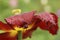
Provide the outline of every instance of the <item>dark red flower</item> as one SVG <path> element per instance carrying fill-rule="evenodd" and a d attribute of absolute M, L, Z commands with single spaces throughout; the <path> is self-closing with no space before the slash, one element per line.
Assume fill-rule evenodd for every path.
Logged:
<path fill-rule="evenodd" d="M 41 14 L 37 15 L 37 17 L 40 21 L 37 23 L 40 28 L 44 30 L 48 30 L 50 33 L 54 35 L 57 34 L 58 28 L 58 18 L 56 14 L 52 13 L 49 13 L 45 12 L 43 13 L 39 13 Z"/>
<path fill-rule="evenodd" d="M 2 34 L 0 34 L 0 40 L 17 40 L 17 31 L 22 31 L 22 38 L 24 39 L 28 37 L 31 37 L 32 33 L 36 28 L 34 18 L 35 11 L 31 11 L 33 12 L 29 12 L 19 15 L 12 16 L 10 17 L 5 19 L 7 23 L 4 23 L 0 21 L 0 29 L 6 32 Z M 5 36 L 6 36 L 6 37 L 5 38 Z"/>
<path fill-rule="evenodd" d="M 30 37 L 30 39 L 33 32 L 34 31 L 36 30 L 38 26 L 42 29 L 45 30 L 49 31 L 50 33 L 54 35 L 57 34 L 58 28 L 58 18 L 55 14 L 51 13 L 44 12 L 44 13 L 39 14 L 35 15 L 36 12 L 34 11 L 30 12 L 29 12 L 19 15 L 21 14 L 13 16 L 12 16 L 5 19 L 5 21 L 8 23 L 4 23 L 0 21 L 0 30 L 6 31 L 4 33 L 0 34 L 0 40 L 17 40 L 17 31 L 22 31 L 22 38 L 24 39 L 28 37 Z M 6 36 L 6 37 L 5 38 L 5 36 Z"/>

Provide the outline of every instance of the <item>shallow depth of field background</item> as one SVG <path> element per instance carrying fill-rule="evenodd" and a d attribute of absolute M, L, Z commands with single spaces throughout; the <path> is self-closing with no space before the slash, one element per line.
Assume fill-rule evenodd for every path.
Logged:
<path fill-rule="evenodd" d="M 27 4 L 26 1 L 22 0 L 19 0 L 19 3 L 17 8 L 20 8 L 22 10 L 22 14 L 24 12 L 33 11 L 31 10 L 36 10 L 42 12 L 43 12 L 44 8 L 43 10 L 43 4 L 42 6 L 40 0 L 30 0 Z M 48 31 L 42 30 L 38 28 L 32 35 L 32 38 L 28 38 L 25 40 L 60 40 L 60 32 L 59 30 L 57 35 L 51 35 Z M 8 3 L 10 2 L 7 0 L 0 0 L 0 21 L 6 22 L 4 21 L 4 17 L 5 18 L 10 16 L 13 15 L 11 12 L 13 8 L 10 7 Z M 51 7 L 51 11 L 54 12 L 56 12 L 59 8 L 60 10 L 60 0 L 49 0 L 48 5 L 52 6 Z M 60 23 L 59 22 L 59 24 L 60 24 Z M 0 32 L 1 32 L 1 31 L 0 30 Z"/>

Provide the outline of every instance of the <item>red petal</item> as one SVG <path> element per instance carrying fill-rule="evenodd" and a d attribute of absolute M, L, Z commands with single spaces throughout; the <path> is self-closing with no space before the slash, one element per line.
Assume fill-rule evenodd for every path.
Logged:
<path fill-rule="evenodd" d="M 11 30 L 12 29 L 9 25 L 4 23 L 0 21 L 0 30 Z"/>
<path fill-rule="evenodd" d="M 36 11 L 31 11 L 33 12 L 29 12 L 22 15 L 22 16 L 24 19 L 28 24 L 32 22 L 35 12 Z"/>
<path fill-rule="evenodd" d="M 32 21 L 33 16 L 35 12 L 33 10 L 32 12 L 28 12 L 21 15 L 16 15 L 5 19 L 7 23 L 12 24 L 10 25 L 15 25 L 22 26 L 20 25 L 24 24 L 24 22 L 29 23 Z"/>
<path fill-rule="evenodd" d="M 54 25 L 49 28 L 49 32 L 53 35 L 57 34 L 58 29 L 58 25 Z"/>
<path fill-rule="evenodd" d="M 44 30 L 48 30 L 51 34 L 57 34 L 58 28 L 58 17 L 54 14 L 50 14 L 54 16 L 51 17 L 54 19 L 55 24 L 53 24 L 53 23 L 49 21 L 45 21 L 44 19 L 44 21 L 39 18 L 41 17 L 37 16 L 37 17 L 40 21 L 37 23 L 40 28 Z M 51 26 L 52 24 L 52 28 Z"/>
<path fill-rule="evenodd" d="M 31 30 L 25 30 L 27 31 L 23 33 L 23 39 L 28 38 L 28 37 L 31 38 L 32 34 L 37 28 L 38 27 L 34 27 L 34 28 L 29 29 Z"/>
<path fill-rule="evenodd" d="M 38 16 L 40 20 L 45 21 L 43 20 L 48 21 L 49 21 L 54 24 L 55 24 L 53 16 L 49 13 L 47 12 L 45 12 L 38 15 Z"/>
<path fill-rule="evenodd" d="M 53 26 L 49 28 L 49 32 L 54 35 L 55 34 L 57 34 L 58 28 L 58 16 L 52 13 L 54 20 L 56 24 L 57 25 L 53 25 Z"/>
<path fill-rule="evenodd" d="M 28 37 L 31 37 L 33 31 L 26 31 L 25 33 L 24 31 L 22 38 L 23 36 L 23 40 L 24 39 Z"/>
<path fill-rule="evenodd" d="M 58 16 L 56 14 L 52 13 L 50 14 L 52 14 L 54 19 L 57 24 L 58 21 Z"/>
<path fill-rule="evenodd" d="M 37 29 L 37 25 L 35 24 L 34 24 L 31 29 L 27 30 L 23 33 L 23 39 L 27 38 L 27 37 L 31 38 L 33 32 Z"/>
<path fill-rule="evenodd" d="M 46 30 L 49 28 L 46 23 L 47 22 L 40 21 L 38 24 L 38 25 L 41 29 Z"/>
<path fill-rule="evenodd" d="M 5 19 L 8 24 L 14 25 L 18 25 L 19 26 L 23 24 L 24 22 L 24 20 L 21 15 L 14 15 L 16 16 L 12 16 L 10 17 Z"/>
<path fill-rule="evenodd" d="M 17 38 L 15 37 L 11 37 L 10 38 L 9 33 L 2 33 L 4 34 L 0 34 L 0 40 L 17 40 Z"/>

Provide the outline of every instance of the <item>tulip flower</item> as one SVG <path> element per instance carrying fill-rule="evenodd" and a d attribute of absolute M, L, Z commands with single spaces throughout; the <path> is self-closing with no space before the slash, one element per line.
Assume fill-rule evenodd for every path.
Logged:
<path fill-rule="evenodd" d="M 38 26 L 40 29 L 49 31 L 49 33 L 53 34 L 51 35 L 56 35 L 58 30 L 58 19 L 57 15 L 53 14 L 55 13 L 50 13 L 46 12 L 42 13 L 36 15 L 35 13 L 37 12 L 34 11 L 30 11 L 32 12 L 29 12 L 21 14 L 16 15 L 6 18 L 5 19 L 6 23 L 4 23 L 0 21 L 0 30 L 6 31 L 4 33 L 0 34 L 0 40 L 17 40 L 18 31 L 21 31 L 22 33 L 22 39 L 24 39 L 28 37 L 30 37 L 30 39 L 32 34 L 37 28 Z"/>

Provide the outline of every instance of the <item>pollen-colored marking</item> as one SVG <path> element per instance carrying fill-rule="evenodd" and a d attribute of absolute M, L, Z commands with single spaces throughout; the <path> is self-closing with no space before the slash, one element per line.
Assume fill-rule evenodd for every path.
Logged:
<path fill-rule="evenodd" d="M 22 31 L 23 32 L 32 28 L 34 24 L 33 22 L 32 24 L 28 25 L 28 28 L 24 28 L 22 27 L 20 28 L 16 26 L 15 27 L 14 29 L 17 31 Z"/>
<path fill-rule="evenodd" d="M 33 27 L 34 23 L 31 24 L 27 26 L 29 27 L 25 29 L 23 28 L 24 27 L 20 28 L 16 26 L 15 27 L 14 29 L 16 30 L 11 30 L 9 31 L 10 33 L 11 38 L 12 37 L 16 36 L 16 35 L 18 31 L 25 32 L 27 30 L 31 29 Z"/>
<path fill-rule="evenodd" d="M 16 30 L 11 30 L 9 31 L 10 33 L 11 38 L 12 37 L 16 36 L 17 32 Z"/>
<path fill-rule="evenodd" d="M 15 29 L 17 31 L 25 32 L 27 30 L 23 28 L 24 27 L 18 28 L 20 27 L 15 26 L 14 30 Z"/>
<path fill-rule="evenodd" d="M 12 10 L 12 13 L 16 15 L 21 13 L 21 9 L 16 9 Z"/>
<path fill-rule="evenodd" d="M 34 24 L 33 22 L 32 24 L 28 25 L 28 28 L 25 30 L 28 30 L 32 28 Z"/>
<path fill-rule="evenodd" d="M 23 31 L 24 29 L 23 28 L 15 27 L 15 30 L 18 31 Z"/>

